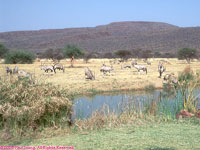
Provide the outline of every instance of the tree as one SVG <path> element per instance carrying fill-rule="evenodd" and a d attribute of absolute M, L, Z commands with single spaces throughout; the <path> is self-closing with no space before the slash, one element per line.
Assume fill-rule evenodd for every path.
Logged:
<path fill-rule="evenodd" d="M 66 57 L 71 58 L 71 67 L 73 67 L 75 57 L 79 57 L 78 58 L 82 56 L 84 56 L 84 54 L 82 48 L 78 47 L 75 45 L 67 44 L 69 45 L 64 46 L 63 52 L 63 56 Z"/>
<path fill-rule="evenodd" d="M 197 58 L 197 50 L 193 48 L 181 48 L 180 50 L 179 48 L 178 55 L 178 59 L 186 59 L 187 62 L 190 63 L 191 59 Z"/>
<path fill-rule="evenodd" d="M 5 55 L 8 51 L 8 50 L 1 42 L 0 45 L 0 58 L 4 57 Z"/>
<path fill-rule="evenodd" d="M 128 60 L 126 59 L 130 58 L 131 54 L 131 52 L 127 50 L 117 50 L 119 51 L 115 52 L 115 55 L 119 57 L 123 60 Z"/>
<path fill-rule="evenodd" d="M 22 64 L 29 63 L 27 64 L 33 63 L 33 62 L 35 59 L 35 55 L 33 53 L 26 51 L 20 50 L 16 50 L 18 51 L 12 51 L 6 54 L 5 59 L 5 63 L 8 64 Z"/>
<path fill-rule="evenodd" d="M 42 55 L 43 58 L 48 58 L 49 59 L 56 60 L 60 61 L 63 57 L 62 50 L 60 49 L 54 49 L 50 48 L 46 50 Z"/>

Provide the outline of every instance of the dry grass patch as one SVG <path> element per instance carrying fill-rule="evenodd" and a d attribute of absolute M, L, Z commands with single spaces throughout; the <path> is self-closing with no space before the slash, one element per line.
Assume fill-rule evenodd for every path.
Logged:
<path fill-rule="evenodd" d="M 27 71 L 35 75 L 36 78 L 42 78 L 42 81 L 48 83 L 52 83 L 55 85 L 59 85 L 65 88 L 70 92 L 82 94 L 87 92 L 88 90 L 93 89 L 101 91 L 108 91 L 126 89 L 145 89 L 143 88 L 151 83 L 155 85 L 155 88 L 161 88 L 162 86 L 163 79 L 158 78 L 159 75 L 157 67 L 158 63 L 161 59 L 150 59 L 151 65 L 145 64 L 142 60 L 138 60 L 138 64 L 145 65 L 147 66 L 148 73 L 146 74 L 142 72 L 139 74 L 135 68 L 127 69 L 121 69 L 121 64 L 113 64 L 114 70 L 112 73 L 105 76 L 99 71 L 103 63 L 110 66 L 110 59 L 90 59 L 89 63 L 85 63 L 82 59 L 75 61 L 74 68 L 70 68 L 70 60 L 66 59 L 61 61 L 65 68 L 65 73 L 59 71 L 55 74 L 50 75 L 44 74 L 44 71 L 40 69 L 41 62 L 36 61 L 34 64 L 16 64 L 19 68 Z M 188 65 L 185 61 L 181 60 L 173 59 L 166 59 L 169 63 L 166 64 L 166 71 L 163 76 L 167 73 L 174 73 L 177 77 L 179 72 L 180 72 Z M 95 74 L 96 80 L 92 81 L 85 80 L 85 75 L 84 68 L 89 67 Z M 5 66 L 9 66 L 13 68 L 16 65 L 10 65 L 0 64 L 0 76 L 5 76 Z M 194 72 L 199 69 L 200 61 L 193 61 L 190 65 Z M 54 62 L 43 60 L 39 60 L 48 62 L 48 64 L 52 64 Z M 125 64 L 131 64 L 132 60 L 130 60 Z"/>
<path fill-rule="evenodd" d="M 27 130 L 38 130 L 40 127 L 59 126 L 63 123 L 68 121 L 71 113 L 72 107 L 72 102 L 67 98 L 68 94 L 65 90 L 53 85 L 49 84 L 39 84 L 31 82 L 26 78 L 18 78 L 17 76 L 13 76 L 11 79 L 7 78 L 4 79 L 0 78 L 0 127 L 17 135 L 21 135 L 25 134 Z"/>

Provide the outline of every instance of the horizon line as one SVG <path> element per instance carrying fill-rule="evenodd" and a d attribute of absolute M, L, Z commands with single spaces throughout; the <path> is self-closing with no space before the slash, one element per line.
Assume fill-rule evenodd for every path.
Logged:
<path fill-rule="evenodd" d="M 172 24 L 166 22 L 152 21 L 115 21 L 117 22 L 112 22 L 105 24 L 98 25 L 94 26 L 89 26 L 75 27 L 59 28 L 46 28 L 36 29 L 32 29 L 28 30 L 30 29 L 20 30 L 10 30 L 1 32 L 0 30 L 0 33 L 16 32 L 24 32 L 33 31 L 37 31 L 52 30 L 59 30 L 68 29 L 72 29 L 87 28 L 94 28 L 102 26 L 104 26 L 116 23 L 132 23 L 130 22 L 134 23 L 138 22 L 136 23 L 162 23 L 171 25 L 176 26 L 180 28 L 185 28 L 196 27 L 200 27 L 200 26 L 180 26 Z"/>

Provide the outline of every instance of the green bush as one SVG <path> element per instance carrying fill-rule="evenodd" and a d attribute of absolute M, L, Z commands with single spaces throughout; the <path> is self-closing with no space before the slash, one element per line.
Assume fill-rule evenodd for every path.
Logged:
<path fill-rule="evenodd" d="M 5 55 L 8 51 L 8 50 L 1 42 L 0 45 L 0 58 L 5 56 Z"/>
<path fill-rule="evenodd" d="M 35 59 L 35 55 L 32 53 L 27 51 L 19 50 L 17 51 L 13 51 L 8 53 L 5 57 L 5 63 L 8 64 L 25 64 L 25 63 L 29 64 L 33 63 L 33 62 Z"/>

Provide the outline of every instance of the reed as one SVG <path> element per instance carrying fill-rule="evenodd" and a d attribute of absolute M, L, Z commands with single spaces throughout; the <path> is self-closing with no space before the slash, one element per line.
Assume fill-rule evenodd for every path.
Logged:
<path fill-rule="evenodd" d="M 176 118 L 176 115 L 182 110 L 184 110 L 191 113 L 197 113 L 197 104 L 198 98 L 200 95 L 200 94 L 197 94 L 196 91 L 199 86 L 200 80 L 198 73 L 195 75 L 193 71 L 190 67 L 191 66 L 187 66 L 183 71 L 184 72 L 179 73 L 178 80 L 178 85 L 177 83 L 175 87 L 172 83 L 165 83 L 164 88 L 164 96 L 159 104 L 159 112 L 161 112 L 161 114 L 167 118 L 172 118 L 172 119 Z M 171 99 L 169 102 L 168 98 L 170 94 L 171 95 L 170 98 Z M 174 97 L 173 99 L 171 98 Z"/>

